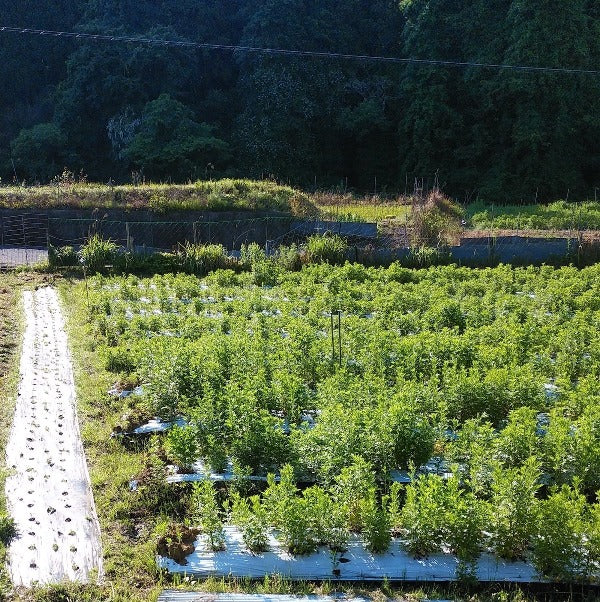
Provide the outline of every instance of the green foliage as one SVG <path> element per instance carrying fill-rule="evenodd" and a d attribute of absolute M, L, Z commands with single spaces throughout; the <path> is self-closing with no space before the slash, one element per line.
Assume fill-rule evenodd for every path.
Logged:
<path fill-rule="evenodd" d="M 208 179 L 224 173 L 265 174 L 310 186 L 333 188 L 345 195 L 350 186 L 377 196 L 391 189 L 410 192 L 415 183 L 429 190 L 436 177 L 457 198 L 476 196 L 496 202 L 542 199 L 591 195 L 598 184 L 598 97 L 593 76 L 576 77 L 576 86 L 567 74 L 471 68 L 458 72 L 414 63 L 400 73 L 393 64 L 378 64 L 376 69 L 365 69 L 362 62 L 314 62 L 292 57 L 224 55 L 210 62 L 181 48 L 152 44 L 135 46 L 106 45 L 100 49 L 90 41 L 74 46 L 52 45 L 50 39 L 9 36 L 0 52 L 0 72 L 5 83 L 0 95 L 6 121 L 0 135 L 0 176 L 3 180 L 52 178 L 65 165 L 84 168 L 95 181 L 128 180 L 134 167 L 136 180 L 148 177 L 186 181 L 190 176 Z M 475 0 L 463 4 L 417 0 L 399 2 L 323 1 L 307 7 L 300 2 L 237 4 L 225 12 L 215 3 L 168 4 L 163 0 L 136 8 L 109 0 L 70 7 L 64 2 L 5 9 L 7 22 L 23 22 L 49 30 L 99 31 L 182 42 L 316 50 L 335 49 L 342 53 L 447 60 L 463 57 L 482 63 L 593 69 L 600 57 L 595 3 L 575 0 L 550 10 L 545 2 L 490 2 Z M 305 197 L 290 200 L 300 215 Z"/>
<path fill-rule="evenodd" d="M 447 493 L 444 481 L 436 476 L 426 475 L 415 480 L 407 487 L 405 504 L 401 516 L 402 532 L 407 550 L 416 557 L 425 557 L 440 550 L 447 531 L 446 515 L 447 505 Z"/>
<path fill-rule="evenodd" d="M 210 551 L 217 552 L 225 549 L 225 536 L 219 508 L 213 484 L 210 480 L 204 480 L 198 483 L 194 483 L 191 503 L 193 511 L 193 516 L 198 522 L 203 533 L 207 538 Z"/>
<path fill-rule="evenodd" d="M 388 500 L 384 498 L 380 506 L 375 498 L 374 491 L 362 502 L 362 533 L 368 549 L 375 554 L 383 554 L 388 550 L 391 540 L 390 521 L 385 507 Z"/>
<path fill-rule="evenodd" d="M 91 272 L 101 272 L 105 270 L 108 265 L 112 265 L 117 261 L 119 248 L 117 244 L 110 240 L 105 240 L 98 234 L 94 234 L 88 238 L 86 242 L 81 248 L 79 253 L 84 264 Z"/>
<path fill-rule="evenodd" d="M 336 265 L 344 263 L 346 259 L 348 247 L 346 240 L 338 235 L 314 235 L 308 238 L 306 242 L 306 250 L 308 263 L 328 263 L 332 265 Z"/>
<path fill-rule="evenodd" d="M 231 446 L 231 455 L 240 465 L 252 468 L 255 474 L 263 474 L 274 471 L 287 462 L 290 454 L 288 438 L 284 432 L 279 421 L 263 411 L 258 413 L 243 414 L 235 421 L 237 432 Z"/>
<path fill-rule="evenodd" d="M 184 426 L 176 426 L 168 431 L 165 443 L 165 448 L 168 454 L 183 472 L 190 472 L 194 463 L 198 458 L 199 449 L 198 440 L 198 434 L 196 428 L 190 425 Z"/>
<path fill-rule="evenodd" d="M 48 248 L 48 259 L 50 267 L 70 267 L 78 265 L 78 256 L 73 247 L 69 246 L 54 247 L 51 244 Z"/>
<path fill-rule="evenodd" d="M 156 99 L 146 104 L 141 113 L 139 131 L 123 151 L 124 157 L 130 161 L 132 165 L 158 180 L 175 179 L 196 179 L 199 175 L 203 175 L 207 165 L 222 166 L 229 156 L 228 144 L 214 136 L 214 128 L 204 123 L 195 122 L 193 111 L 167 94 L 162 94 Z M 160 199 L 153 202 L 160 207 Z"/>
<path fill-rule="evenodd" d="M 263 506 L 261 505 L 259 496 L 253 496 L 248 500 L 243 498 L 238 494 L 232 496 L 231 516 L 232 522 L 241 530 L 244 543 L 249 551 L 254 554 L 259 554 L 268 550 L 268 522 L 266 512 Z"/>
<path fill-rule="evenodd" d="M 360 456 L 353 456 L 351 464 L 341 470 L 336 479 L 333 489 L 336 501 L 340 506 L 345 508 L 349 529 L 356 532 L 360 531 L 364 523 L 363 516 L 365 509 L 365 503 L 373 497 L 375 486 L 372 468 L 370 464 Z M 368 508 L 373 515 L 374 508 Z"/>
<path fill-rule="evenodd" d="M 586 580 L 593 578 L 600 552 L 597 504 L 591 504 L 598 488 L 600 369 L 598 281 L 600 268 L 515 268 L 507 266 L 478 270 L 449 266 L 417 270 L 369 268 L 348 263 L 339 267 L 323 264 L 306 265 L 298 272 L 281 271 L 274 287 L 257 287 L 252 274 L 218 271 L 205 278 L 179 273 L 146 278 L 94 276 L 88 280 L 90 325 L 99 353 L 143 384 L 144 393 L 127 398 L 132 412 L 170 417 L 183 415 L 191 426 L 184 434 L 176 428 L 162 438 L 170 458 L 181 435 L 182 465 L 198 458 L 217 471 L 232 463 L 239 478 L 223 496 L 244 496 L 237 509 L 249 549 L 260 549 L 271 527 L 292 554 L 307 554 L 328 545 L 334 568 L 352 533 L 358 533 L 373 552 L 385 550 L 391 535 L 399 537 L 410 553 L 419 556 L 452 551 L 458 561 L 457 578 L 472 580 L 482 549 L 510 561 L 530 558 L 533 548 L 537 565 L 553 579 Z M 342 366 L 332 361 L 330 307 L 342 308 Z M 179 516 L 183 503 L 159 493 L 151 506 Z M 262 500 L 251 496 L 258 491 L 254 478 L 271 472 Z M 269 261 L 257 247 L 245 250 L 249 262 Z M 74 297 L 83 309 L 88 305 L 82 284 Z M 406 487 L 396 482 L 407 468 L 412 482 Z"/>
<path fill-rule="evenodd" d="M 491 534 L 490 540 L 492 548 L 497 555 L 508 560 L 514 560 L 525 557 L 535 533 L 538 516 L 538 502 L 536 494 L 540 486 L 540 471 L 534 459 L 530 458 L 519 468 L 495 468 L 492 489 L 491 505 L 493 509 L 490 528 Z"/>
<path fill-rule="evenodd" d="M 533 553 L 532 560 L 537 570 L 543 575 L 551 579 L 562 581 L 576 580 L 585 576 L 586 564 L 585 560 L 586 544 L 586 504 L 584 496 L 574 488 L 564 485 L 559 489 L 555 491 L 545 500 L 539 502 L 539 511 L 536 531 L 533 542 Z"/>
<path fill-rule="evenodd" d="M 600 229 L 600 205 L 596 202 L 569 202 L 561 200 L 547 204 L 503 206 L 486 206 L 481 202 L 474 203 L 468 206 L 467 211 L 473 228 L 478 229 L 550 230 L 561 230 Z"/>
<path fill-rule="evenodd" d="M 178 249 L 177 255 L 180 266 L 187 272 L 192 274 L 205 275 L 214 270 L 228 268 L 232 262 L 228 256 L 224 247 L 219 244 L 212 244 L 206 245 L 187 242 Z"/>
<path fill-rule="evenodd" d="M 14 520 L 10 517 L 4 514 L 0 514 L 0 543 L 6 546 L 9 545 L 10 541 L 17 535 L 17 531 L 16 526 Z"/>
<path fill-rule="evenodd" d="M 459 576 L 475 572 L 476 564 L 482 550 L 484 541 L 483 531 L 489 523 L 491 509 L 486 501 L 478 498 L 473 492 L 466 489 L 459 483 L 459 479 L 454 476 L 447 483 L 447 496 L 445 520 L 447 533 L 446 540 L 450 548 L 459 560 Z"/>
<path fill-rule="evenodd" d="M 72 164 L 73 160 L 69 155 L 66 136 L 57 125 L 50 123 L 41 123 L 29 129 L 23 129 L 11 144 L 11 155 L 22 176 L 45 183 L 59 173 L 65 164 Z M 55 191 L 60 196 L 60 190 Z"/>

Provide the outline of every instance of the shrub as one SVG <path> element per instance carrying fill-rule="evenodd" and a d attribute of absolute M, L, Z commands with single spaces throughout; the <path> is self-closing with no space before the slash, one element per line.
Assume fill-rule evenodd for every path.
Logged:
<path fill-rule="evenodd" d="M 491 547 L 497 555 L 508 560 L 514 560 L 524 557 L 535 531 L 537 508 L 536 492 L 539 488 L 539 469 L 534 459 L 530 459 L 520 468 L 502 469 L 498 467 L 494 472 L 491 503 L 493 510 L 491 517 Z"/>
<path fill-rule="evenodd" d="M 176 426 L 168 431 L 165 446 L 169 456 L 178 466 L 183 471 L 190 472 L 194 463 L 198 458 L 198 435 L 195 427 L 188 425 L 182 427 Z"/>
<path fill-rule="evenodd" d="M 346 261 L 348 246 L 346 240 L 338 235 L 312 235 L 307 240 L 307 259 L 309 263 L 328 263 L 333 265 L 342 264 Z"/>
<path fill-rule="evenodd" d="M 462 488 L 457 477 L 454 477 L 447 482 L 446 523 L 447 532 L 446 541 L 452 552 L 456 554 L 459 561 L 457 569 L 457 578 L 462 579 L 475 577 L 476 567 L 476 562 L 480 555 L 483 542 L 483 529 L 489 522 L 488 504 L 483 500 L 477 498 L 472 492 Z"/>
<path fill-rule="evenodd" d="M 362 531 L 367 547 L 372 553 L 379 554 L 385 553 L 389 547 L 391 541 L 390 518 L 386 510 L 388 503 L 388 498 L 384 496 L 381 506 L 377 503 L 374 490 L 370 495 L 362 501 Z"/>
<path fill-rule="evenodd" d="M 299 271 L 302 266 L 301 256 L 297 245 L 293 243 L 289 246 L 279 246 L 275 255 L 275 261 L 280 268 L 285 271 Z"/>
<path fill-rule="evenodd" d="M 249 551 L 254 554 L 260 554 L 268 549 L 268 520 L 265 508 L 261 505 L 259 496 L 253 496 L 248 500 L 243 498 L 238 494 L 234 492 L 232 495 L 231 518 L 232 522 L 241 530 L 244 543 Z"/>
<path fill-rule="evenodd" d="M 194 483 L 192 497 L 192 506 L 194 518 L 198 520 L 203 533 L 207 538 L 210 550 L 214 552 L 224 550 L 225 548 L 225 535 L 216 498 L 214 487 L 211 481 L 205 480 L 199 483 Z"/>
<path fill-rule="evenodd" d="M 118 245 L 109 239 L 105 240 L 99 234 L 94 234 L 88 239 L 79 252 L 85 266 L 92 272 L 102 272 L 108 265 L 112 265 L 117 261 L 119 248 Z"/>
<path fill-rule="evenodd" d="M 585 576 L 586 570 L 585 550 L 586 546 L 585 522 L 586 502 L 584 496 L 575 489 L 564 484 L 560 489 L 554 491 L 547 499 L 540 502 L 536 533 L 533 540 L 533 563 L 540 574 L 554 580 L 565 581 L 575 580 Z"/>
<path fill-rule="evenodd" d="M 402 528 L 407 550 L 416 557 L 425 557 L 440 550 L 446 534 L 446 485 L 442 479 L 436 475 L 424 475 L 411 483 L 407 488 L 406 501 L 401 513 L 402 519 Z"/>
<path fill-rule="evenodd" d="M 289 465 L 285 465 L 281 471 L 280 483 L 276 483 L 273 473 L 268 475 L 268 487 L 263 496 L 265 507 L 272 523 L 278 530 L 278 538 L 290 554 L 299 555 L 309 554 L 316 550 L 319 544 L 319 534 L 315 533 L 315 526 L 314 513 L 306 496 L 298 497 L 298 492 L 293 475 L 293 468 Z"/>
<path fill-rule="evenodd" d="M 223 245 L 217 244 L 209 245 L 186 243 L 180 247 L 177 254 L 179 264 L 186 272 L 203 276 L 215 270 L 229 268 L 233 261 L 228 257 L 227 253 Z"/>
<path fill-rule="evenodd" d="M 72 246 L 65 246 L 57 247 L 50 245 L 48 249 L 48 259 L 50 267 L 70 267 L 78 265 L 78 258 L 77 254 Z"/>

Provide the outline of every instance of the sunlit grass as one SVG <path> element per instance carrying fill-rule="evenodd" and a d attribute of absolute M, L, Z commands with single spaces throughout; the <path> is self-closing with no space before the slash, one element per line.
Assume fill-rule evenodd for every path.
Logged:
<path fill-rule="evenodd" d="M 225 179 L 213 181 L 203 181 L 182 185 L 157 184 L 123 185 L 116 186 L 105 184 L 72 181 L 64 182 L 58 181 L 50 185 L 29 187 L 23 186 L 0 187 L 0 207 L 15 208 L 50 208 L 55 207 L 78 208 L 146 209 L 162 212 L 180 210 L 203 210 L 280 211 L 297 215 L 304 215 L 313 209 L 307 195 L 296 189 L 269 181 L 258 181 L 242 179 Z"/>
<path fill-rule="evenodd" d="M 537 230 L 579 230 L 600 229 L 600 203 L 591 201 L 578 203 L 561 200 L 545 205 L 515 205 L 497 206 L 479 203 L 473 204 L 467 207 L 467 217 L 473 229 Z"/>

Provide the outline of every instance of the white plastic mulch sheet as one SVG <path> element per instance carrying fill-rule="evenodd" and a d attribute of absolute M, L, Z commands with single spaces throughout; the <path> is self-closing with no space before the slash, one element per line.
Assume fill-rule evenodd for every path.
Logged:
<path fill-rule="evenodd" d="M 158 602 L 371 602 L 370 598 L 350 598 L 342 594 L 335 594 L 328 596 L 319 596 L 315 595 L 299 596 L 280 594 L 255 594 L 233 593 L 218 594 L 203 592 L 195 592 L 176 590 L 165 590 L 158 596 Z"/>
<path fill-rule="evenodd" d="M 35 291 L 24 293 L 26 326 L 20 368 L 20 381 L 14 421 L 6 451 L 9 474 L 6 484 L 8 509 L 15 521 L 18 533 L 9 548 L 9 571 L 15 585 L 45 584 L 69 580 L 85 582 L 102 574 L 102 554 L 99 529 L 76 412 L 74 381 L 66 335 L 56 292 L 49 287 Z"/>
<path fill-rule="evenodd" d="M 188 564 L 183 566 L 170 559 L 158 557 L 158 565 L 172 573 L 186 574 L 192 576 L 224 576 L 262 578 L 267 575 L 277 574 L 293 579 L 380 580 L 385 577 L 392 580 L 431 581 L 450 581 L 456 579 L 457 559 L 451 554 L 435 554 L 423 559 L 415 559 L 404 550 L 400 541 L 394 539 L 387 553 L 379 555 L 370 553 L 358 537 L 351 537 L 346 551 L 335 566 L 328 550 L 324 548 L 308 556 L 290 556 L 273 536 L 269 536 L 269 551 L 259 555 L 253 555 L 246 550 L 240 533 L 235 527 L 227 526 L 225 530 L 226 550 L 221 552 L 209 552 L 202 535 L 197 538 L 195 552 L 186 558 Z M 537 582 L 541 581 L 534 568 L 526 562 L 508 563 L 485 553 L 479 560 L 476 577 L 481 581 Z M 339 574 L 333 572 L 337 567 Z"/>

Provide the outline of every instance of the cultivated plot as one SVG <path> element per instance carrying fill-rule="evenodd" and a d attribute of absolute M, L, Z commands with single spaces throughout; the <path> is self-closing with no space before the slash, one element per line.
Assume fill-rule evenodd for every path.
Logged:
<path fill-rule="evenodd" d="M 79 428 L 75 402 L 73 375 L 64 326 L 56 293 L 51 287 L 24 293 L 26 326 L 20 368 L 20 384 L 14 420 L 6 453 L 10 474 L 6 482 L 7 507 L 16 524 L 18 534 L 9 547 L 9 569 L 14 585 L 25 585 L 53 583 L 65 580 L 86 581 L 100 577 L 102 570 L 102 555 L 99 530 Z"/>

